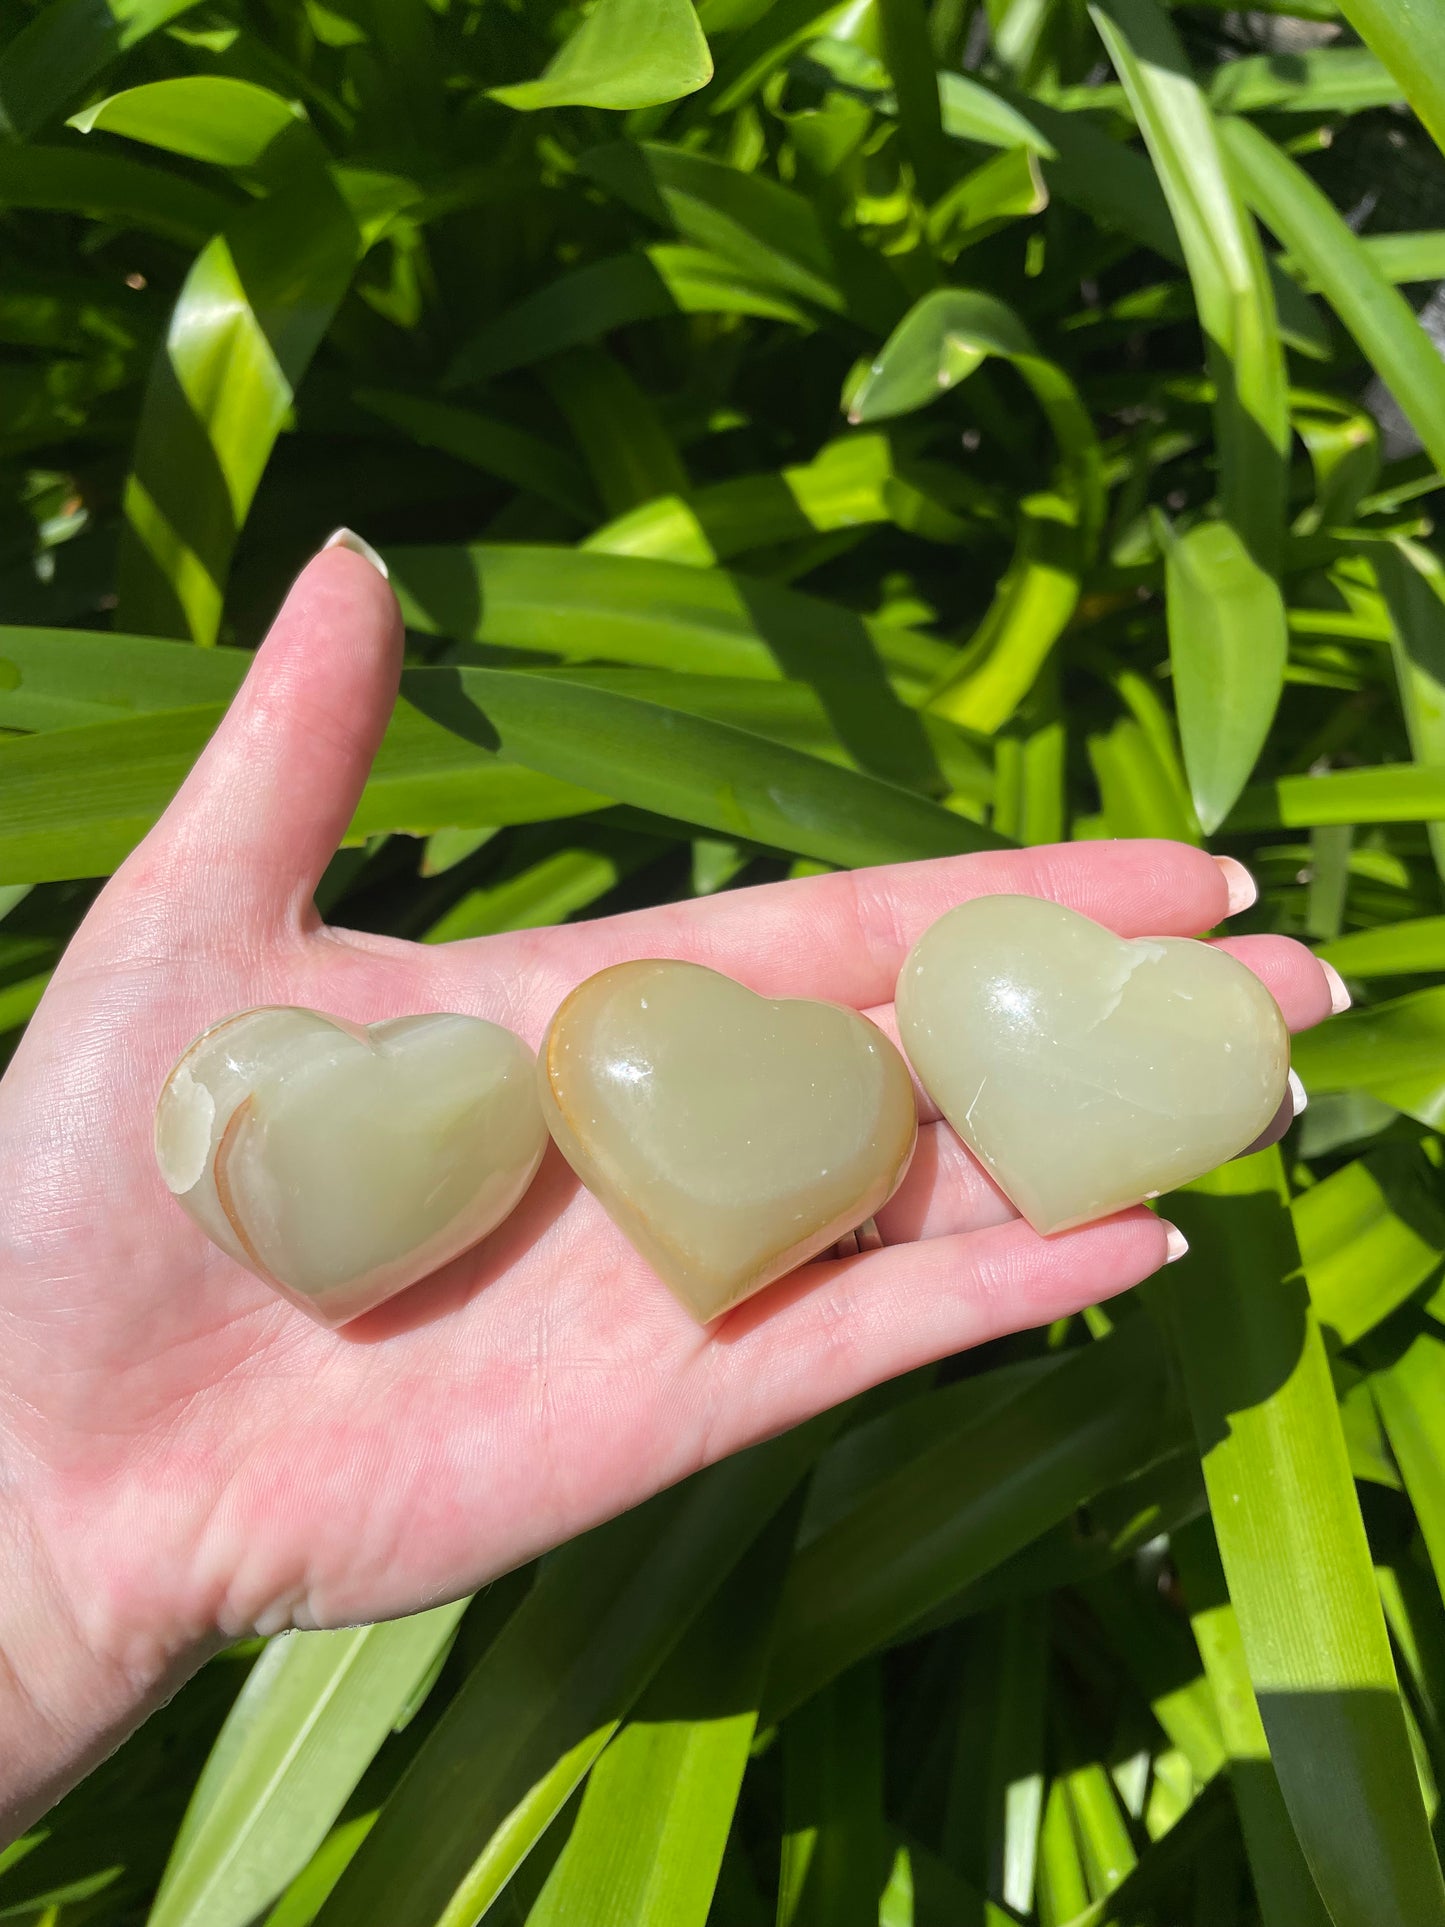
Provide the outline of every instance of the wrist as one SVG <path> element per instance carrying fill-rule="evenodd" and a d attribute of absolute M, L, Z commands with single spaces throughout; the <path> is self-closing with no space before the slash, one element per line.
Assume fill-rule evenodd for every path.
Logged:
<path fill-rule="evenodd" d="M 12 1841 L 126 1738 L 155 1707 L 163 1703 L 215 1648 L 203 1642 L 173 1643 L 146 1635 L 133 1636 L 115 1621 L 107 1606 L 103 1572 L 82 1593 L 71 1581 L 48 1535 L 11 1493 L 0 1521 L 0 1734 L 0 1848 Z"/>

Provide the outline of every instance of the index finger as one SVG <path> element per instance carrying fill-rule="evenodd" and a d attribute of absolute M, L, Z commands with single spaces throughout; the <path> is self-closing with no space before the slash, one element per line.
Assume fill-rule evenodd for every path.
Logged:
<path fill-rule="evenodd" d="M 557 928 L 470 940 L 444 947 L 436 959 L 445 972 L 448 956 L 464 967 L 483 944 L 488 975 L 511 968 L 547 1018 L 561 995 L 580 979 L 611 964 L 643 957 L 672 958 L 706 964 L 769 996 L 818 998 L 864 1009 L 891 1002 L 899 970 L 914 941 L 945 911 L 974 896 L 1013 893 L 1047 897 L 1077 910 L 1123 935 L 1196 935 L 1255 901 L 1255 885 L 1237 861 L 1164 839 L 1087 842 L 939 858 L 757 886 Z"/>

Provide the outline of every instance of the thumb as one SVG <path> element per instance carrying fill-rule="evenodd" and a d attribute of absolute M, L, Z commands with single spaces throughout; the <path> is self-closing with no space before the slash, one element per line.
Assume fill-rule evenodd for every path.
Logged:
<path fill-rule="evenodd" d="M 395 701 L 404 646 L 400 613 L 380 558 L 359 537 L 340 529 L 301 572 L 221 723 L 156 827 L 126 866 L 132 883 L 142 876 L 168 892 L 202 897 L 207 914 L 242 920 L 252 929 L 303 920 L 315 887 L 351 820 Z"/>

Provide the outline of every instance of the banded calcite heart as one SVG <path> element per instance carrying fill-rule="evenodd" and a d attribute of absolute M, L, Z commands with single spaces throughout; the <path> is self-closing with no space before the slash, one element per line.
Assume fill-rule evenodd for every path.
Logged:
<path fill-rule="evenodd" d="M 699 1321 L 705 1322 L 823 1250 L 882 1207 L 906 1171 L 916 1138 L 916 1109 L 907 1068 L 891 1042 L 857 1012 L 823 1002 L 766 1000 L 719 973 L 688 963 L 649 960 L 613 966 L 582 983 L 556 1012 L 539 1057 L 543 1109 L 562 1154 L 630 1241 Z"/>
<path fill-rule="evenodd" d="M 211 1028 L 194 1042 L 167 1078 L 156 1113 L 154 1146 L 163 1178 L 183 1207 L 216 1244 L 321 1322 L 334 1327 L 372 1308 L 476 1244 L 514 1209 L 532 1180 L 547 1144 L 531 1050 L 512 1032 L 473 1017 L 439 1014 L 407 1016 L 361 1028 L 303 1008 L 269 1007 L 246 1011 Z"/>
<path fill-rule="evenodd" d="M 1241 1151 L 1265 1130 L 1286 1094 L 1289 1037 L 1278 1006 L 1256 976 L 1224 952 L 1187 938 L 1124 940 L 1077 912 L 1033 897 L 989 896 L 963 904 L 939 919 L 911 949 L 898 980 L 896 1004 L 901 1039 L 920 1079 L 961 1138 L 1032 1226 L 1043 1234 L 1069 1228 L 1149 1198 L 1201 1175 Z"/>

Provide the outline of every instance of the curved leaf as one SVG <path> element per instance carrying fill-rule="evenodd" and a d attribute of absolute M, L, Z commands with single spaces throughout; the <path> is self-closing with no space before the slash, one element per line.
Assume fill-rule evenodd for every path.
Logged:
<path fill-rule="evenodd" d="M 143 85 L 106 98 L 72 117 L 68 124 L 82 132 L 100 130 L 195 159 L 232 167 L 254 167 L 278 138 L 306 125 L 302 107 L 254 83 L 217 75 L 196 75 Z"/>
<path fill-rule="evenodd" d="M 1077 496 L 1081 529 L 1086 548 L 1092 545 L 1103 516 L 1102 459 L 1092 419 L 1072 380 L 1059 365 L 1042 355 L 1016 313 L 1003 302 L 976 289 L 936 289 L 915 304 L 844 399 L 850 422 L 867 422 L 915 410 L 963 380 L 992 355 L 1011 363 L 1035 394 L 1056 436 L 1066 476 Z"/>
<path fill-rule="evenodd" d="M 0 53 L 0 132 L 17 139 L 29 138 L 71 102 L 112 60 L 192 8 L 197 0 L 110 0 L 99 8 L 90 0 L 54 0 L 34 13 Z"/>
<path fill-rule="evenodd" d="M 714 63 L 690 0 L 599 0 L 549 63 L 540 79 L 491 89 L 492 97 L 522 112 L 561 106 L 585 106 L 623 111 L 674 101 L 703 87 L 711 77 Z"/>

